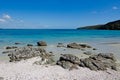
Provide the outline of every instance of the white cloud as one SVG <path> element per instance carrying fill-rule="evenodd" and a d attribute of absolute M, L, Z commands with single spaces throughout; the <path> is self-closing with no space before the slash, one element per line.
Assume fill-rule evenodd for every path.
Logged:
<path fill-rule="evenodd" d="M 0 19 L 0 22 L 6 22 L 6 20 L 2 19 Z"/>
<path fill-rule="evenodd" d="M 6 22 L 10 20 L 11 20 L 11 16 L 8 15 L 8 14 L 3 14 L 1 19 L 0 17 L 0 22 L 3 23 L 1 22 Z"/>
<path fill-rule="evenodd" d="M 3 14 L 3 18 L 6 19 L 11 19 L 11 16 L 7 14 Z"/>
<path fill-rule="evenodd" d="M 117 6 L 113 6 L 112 8 L 113 10 L 117 10 L 119 8 Z"/>

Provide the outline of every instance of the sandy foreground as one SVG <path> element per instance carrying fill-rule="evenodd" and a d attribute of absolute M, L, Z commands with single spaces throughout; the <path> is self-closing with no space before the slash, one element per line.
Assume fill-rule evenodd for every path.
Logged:
<path fill-rule="evenodd" d="M 0 62 L 0 76 L 0 80 L 120 80 L 120 72 L 118 71 L 111 70 L 103 71 L 92 71 L 87 68 L 78 67 L 80 68 L 76 70 L 72 70 L 70 71 L 62 68 L 62 67 L 55 65 L 40 65 L 32 64 L 36 61 L 40 59 L 41 58 L 36 57 L 31 59 L 20 61 L 21 62 L 12 63 L 4 62 Z M 4 79 L 1 78 L 2 76 Z"/>

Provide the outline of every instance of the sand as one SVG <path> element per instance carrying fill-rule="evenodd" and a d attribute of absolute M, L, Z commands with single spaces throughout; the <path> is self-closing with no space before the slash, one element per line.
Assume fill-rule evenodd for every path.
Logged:
<path fill-rule="evenodd" d="M 75 69 L 70 71 L 66 69 L 63 69 L 62 67 L 55 65 L 40 65 L 32 64 L 36 61 L 38 61 L 41 59 L 38 57 L 34 57 L 36 58 L 32 58 L 30 59 L 24 60 L 17 62 L 10 62 L 0 59 L 0 80 L 3 80 L 2 78 L 4 78 L 4 80 L 115 80 L 120 80 L 120 71 L 116 71 L 108 69 L 107 71 L 93 71 L 87 68 L 79 67 L 79 69 Z M 81 58 L 87 57 L 87 55 L 83 54 L 81 54 L 85 51 L 81 51 L 76 49 L 58 48 L 54 46 L 49 46 L 49 47 L 45 49 L 48 51 L 52 51 L 54 53 L 58 54 L 58 56 L 54 56 L 57 58 L 62 54 L 70 53 L 80 57 Z M 120 52 L 119 47 L 120 49 L 120 45 L 116 44 L 109 44 L 107 45 L 112 47 L 113 47 L 113 49 L 119 53 Z M 96 50 L 97 53 L 100 50 Z M 2 48 L 1 50 L 3 51 Z M 104 44 L 106 45 L 108 44 L 106 44 Z"/>
<path fill-rule="evenodd" d="M 29 59 L 14 63 L 2 62 L 0 64 L 0 77 L 3 77 L 4 79 L 5 80 L 120 80 L 120 72 L 118 71 L 111 70 L 103 71 L 92 71 L 87 68 L 85 68 L 79 67 L 79 69 L 68 71 L 70 70 L 64 69 L 62 67 L 55 65 L 37 65 L 33 64 L 33 62 L 38 60 L 41 59 L 37 57 L 35 58 Z"/>

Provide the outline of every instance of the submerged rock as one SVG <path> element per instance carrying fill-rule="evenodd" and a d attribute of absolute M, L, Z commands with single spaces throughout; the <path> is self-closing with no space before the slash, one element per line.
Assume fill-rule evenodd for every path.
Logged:
<path fill-rule="evenodd" d="M 6 49 L 14 49 L 18 47 L 15 46 L 11 46 L 13 47 L 7 46 Z"/>
<path fill-rule="evenodd" d="M 22 44 L 20 42 L 16 42 L 15 45 Z"/>
<path fill-rule="evenodd" d="M 93 54 L 91 51 L 87 51 L 82 54 L 90 55 Z"/>
<path fill-rule="evenodd" d="M 27 46 L 34 46 L 31 44 L 27 44 Z"/>
<path fill-rule="evenodd" d="M 82 47 L 78 45 L 80 44 L 75 43 L 71 43 L 67 45 L 67 49 L 68 48 L 80 49 Z"/>
<path fill-rule="evenodd" d="M 57 47 L 64 47 L 66 46 L 62 43 L 58 43 Z"/>
<path fill-rule="evenodd" d="M 44 41 L 40 41 L 36 43 L 38 44 L 36 45 L 41 46 L 47 46 L 47 43 Z"/>

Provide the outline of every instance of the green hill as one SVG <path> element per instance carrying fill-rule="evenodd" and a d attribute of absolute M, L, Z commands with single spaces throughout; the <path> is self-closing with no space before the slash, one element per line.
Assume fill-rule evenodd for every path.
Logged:
<path fill-rule="evenodd" d="M 95 30 L 120 30 L 120 20 L 118 20 L 116 21 L 110 22 L 106 24 L 100 25 L 98 25 L 88 26 L 76 28 L 79 29 L 77 30 L 82 29 Z"/>

